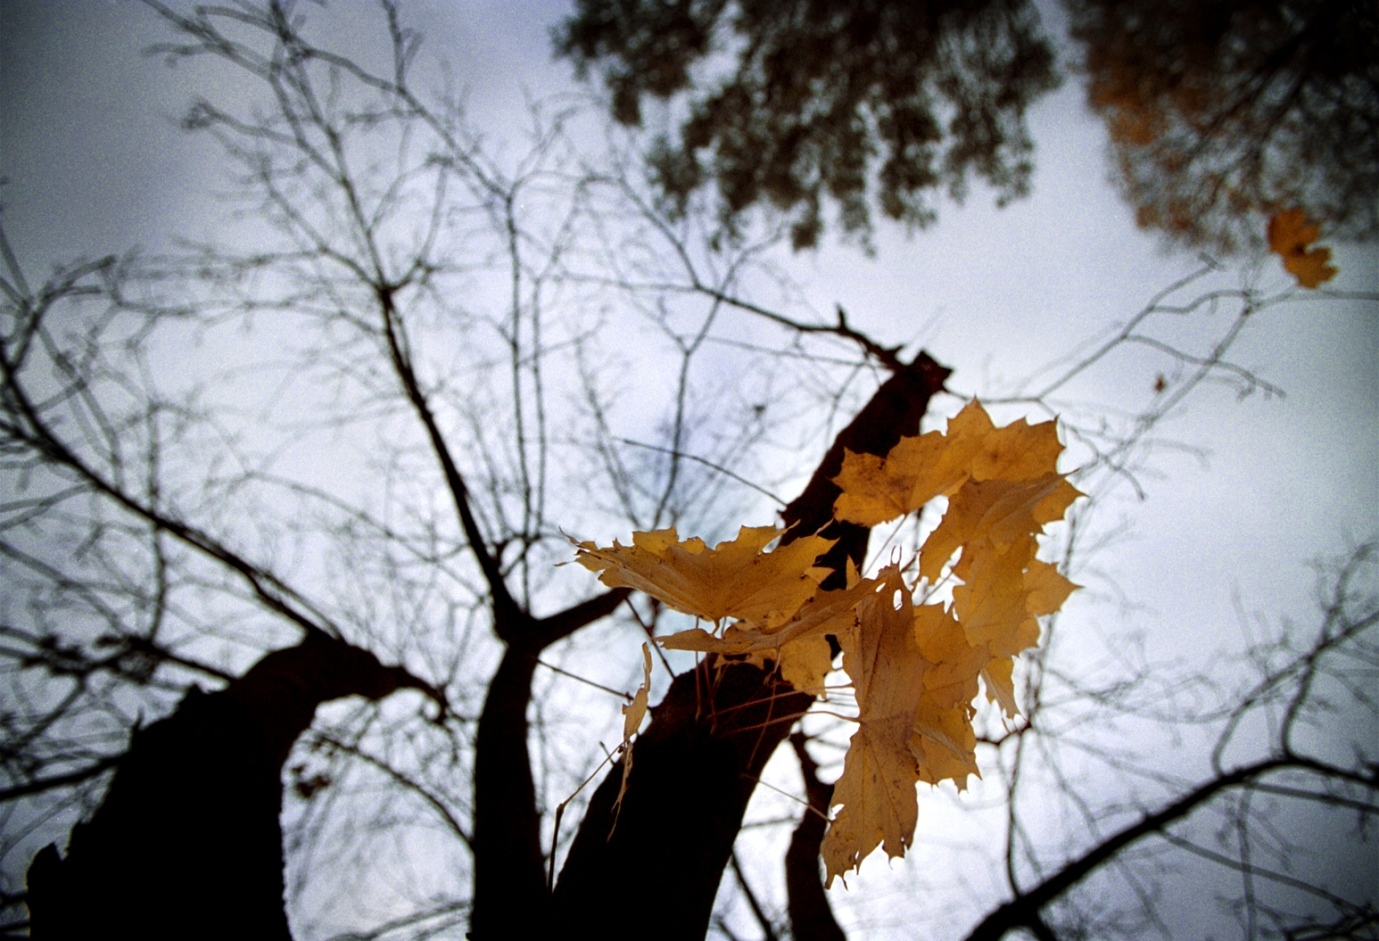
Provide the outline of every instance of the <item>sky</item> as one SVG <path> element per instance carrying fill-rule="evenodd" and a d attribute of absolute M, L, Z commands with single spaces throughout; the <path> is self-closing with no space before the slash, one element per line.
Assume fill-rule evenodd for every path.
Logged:
<path fill-rule="evenodd" d="M 882 228 L 874 258 L 833 242 L 816 254 L 784 259 L 814 308 L 826 314 L 839 302 L 857 325 L 893 342 L 917 343 L 957 370 L 952 388 L 986 396 L 1007 393 L 1039 367 L 1140 308 L 1154 293 L 1199 265 L 1191 253 L 1164 250 L 1154 237 L 1135 228 L 1131 211 L 1108 186 L 1104 130 L 1083 104 L 1074 79 L 1037 105 L 1030 122 L 1038 147 L 1032 197 L 999 210 L 979 188 L 962 207 L 942 205 L 939 225 L 915 234 Z M 1170 460 L 1159 470 L 1166 478 L 1134 512 L 1139 538 L 1124 572 L 1138 586 L 1178 586 L 1195 575 L 1210 596 L 1237 590 L 1270 612 L 1307 587 L 1306 562 L 1379 529 L 1379 375 L 1379 320 L 1372 308 L 1334 304 L 1319 312 L 1302 305 L 1274 310 L 1248 330 L 1235 356 L 1286 394 L 1238 401 L 1226 390 L 1198 397 L 1172 426 L 1173 436 L 1209 452 L 1206 461 Z M 201 237 L 218 226 L 218 208 L 206 198 L 220 183 L 208 144 L 175 128 L 185 93 L 159 59 L 143 52 L 159 35 L 150 15 L 122 2 L 30 4 L 3 0 L 0 68 L 6 93 L 0 113 L 0 167 L 7 181 L 0 193 L 7 232 L 30 273 L 75 257 L 165 248 L 171 236 Z M 521 126 L 525 99 L 570 88 L 568 71 L 548 58 L 547 32 L 561 6 L 421 3 L 408 6 L 426 32 L 427 53 L 446 59 L 475 119 L 495 137 Z M 1379 265 L 1372 247 L 1335 246 L 1341 273 L 1334 288 L 1371 291 L 1379 281 Z M 1124 396 L 1119 369 L 1111 369 L 1087 395 Z M 1264 282 L 1282 289 L 1287 278 L 1265 262 Z M 1213 621 L 1230 617 L 1220 599 L 1209 601 Z"/>
<path fill-rule="evenodd" d="M 1163 438 L 1180 446 L 1150 454 L 1141 472 L 1142 495 L 1125 486 L 1105 501 L 1102 525 L 1118 539 L 1097 555 L 1085 597 L 1070 605 L 1069 621 L 1126 617 L 1154 656 L 1202 663 L 1243 643 L 1242 616 L 1307 622 L 1315 607 L 1313 562 L 1379 536 L 1379 304 L 1305 299 L 1268 308 L 1252 320 L 1230 357 L 1282 392 L 1241 397 L 1232 388 L 1202 388 L 1162 426 Z M 1074 78 L 1037 105 L 1029 120 L 1037 145 L 1032 196 L 1001 210 L 977 187 L 964 206 L 941 205 L 938 225 L 916 234 L 881 228 L 874 256 L 829 241 L 818 253 L 779 256 L 810 307 L 824 316 L 841 303 L 856 326 L 883 341 L 921 347 L 955 370 L 950 389 L 991 399 L 1014 394 L 1047 363 L 1132 317 L 1157 292 L 1200 266 L 1200 260 L 1134 227 L 1133 214 L 1109 185 L 1105 129 L 1085 106 Z M 176 128 L 188 90 L 147 47 L 161 33 L 151 14 L 118 0 L 0 1 L 0 202 L 6 231 L 32 281 L 58 262 L 139 248 L 168 249 L 173 234 L 199 238 L 219 226 L 219 208 L 206 197 L 222 184 L 211 148 Z M 427 35 L 422 55 L 447 60 L 434 70 L 466 90 L 471 117 L 499 142 L 522 126 L 524 101 L 573 88 L 567 66 L 549 61 L 549 29 L 567 9 L 564 4 L 423 1 L 404 8 Z M 1114 358 L 1080 378 L 1066 395 L 1085 409 L 1137 408 L 1151 401 L 1154 377 L 1165 366 L 1141 354 Z M 1379 292 L 1379 255 L 1374 246 L 1333 245 L 1340 274 L 1330 287 L 1347 292 Z M 1249 281 L 1282 292 L 1289 280 L 1274 259 L 1222 259 L 1225 269 L 1202 283 L 1221 287 Z M 1220 332 L 1229 311 L 1164 329 L 1198 350 Z M 356 4 L 344 3 L 339 32 L 347 38 Z M 947 415 L 962 404 L 955 395 L 940 404 Z"/>

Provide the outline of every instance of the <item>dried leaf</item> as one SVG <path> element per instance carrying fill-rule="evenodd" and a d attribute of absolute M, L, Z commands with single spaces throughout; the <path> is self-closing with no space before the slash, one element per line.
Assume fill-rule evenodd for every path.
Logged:
<path fill-rule="evenodd" d="M 978 692 L 977 675 L 991 654 L 984 648 L 972 645 L 950 610 L 940 605 L 924 605 L 916 608 L 914 629 L 917 646 L 926 663 L 922 676 L 924 699 L 939 707 L 970 704 Z"/>
<path fill-rule="evenodd" d="M 1002 551 L 1016 541 L 1040 532 L 1044 524 L 1060 519 L 1067 508 L 1081 494 L 1060 475 L 1050 473 L 1031 480 L 1001 480 L 969 481 L 954 495 L 940 524 L 928 538 L 920 550 L 920 574 L 931 581 L 936 580 L 953 553 L 965 545 L 985 538 Z"/>
<path fill-rule="evenodd" d="M 975 399 L 949 422 L 947 433 L 933 431 L 917 437 L 902 438 L 886 457 L 846 452 L 843 465 L 834 481 L 843 491 L 835 503 L 835 515 L 838 519 L 870 526 L 882 524 L 919 508 L 937 496 L 952 492 L 970 475 L 969 465 L 993 427 L 985 410 Z"/>
<path fill-rule="evenodd" d="M 644 680 L 634 695 L 631 703 L 622 707 L 624 719 L 623 748 L 630 748 L 631 737 L 636 734 L 648 710 L 648 700 L 652 667 L 652 658 L 649 644 L 643 642 L 642 649 L 644 661 Z"/>
<path fill-rule="evenodd" d="M 1281 256 L 1285 269 L 1295 276 L 1301 286 L 1313 289 L 1337 275 L 1337 269 L 1328 263 L 1331 256 L 1331 249 L 1323 247 L 1308 248 L 1319 237 L 1319 225 L 1307 223 L 1305 212 L 1300 209 L 1292 209 L 1276 214 L 1270 219 L 1267 232 L 1270 249 Z"/>
<path fill-rule="evenodd" d="M 1024 585 L 1028 594 L 1026 609 L 1029 614 L 1039 616 L 1052 614 L 1060 610 L 1063 603 L 1071 593 L 1080 587 L 1067 579 L 1051 564 L 1034 559 L 1030 563 L 1024 577 Z"/>
<path fill-rule="evenodd" d="M 871 526 L 917 509 L 939 495 L 950 498 L 944 517 L 919 550 L 919 575 L 934 582 L 952 562 L 953 603 L 915 608 L 910 589 L 894 564 L 874 579 L 862 579 L 850 565 L 847 589 L 820 592 L 817 587 L 826 571 L 812 565 L 832 542 L 813 535 L 767 553 L 764 549 L 781 532 L 770 527 L 741 529 L 738 538 L 709 550 L 700 539 L 680 541 L 674 529 L 634 534 L 633 546 L 604 549 L 580 542 L 578 559 L 611 586 L 626 585 L 645 591 L 677 609 L 718 623 L 714 633 L 696 627 L 659 640 L 667 648 L 735 656 L 762 665 L 773 662 L 791 685 L 821 695 L 833 665 L 829 636 L 836 638 L 856 697 L 858 723 L 833 794 L 838 810 L 822 846 L 829 883 L 878 847 L 897 857 L 912 843 L 917 817 L 916 783 L 952 780 L 962 789 L 977 768 L 972 720 L 980 691 L 1014 717 L 1013 657 L 1039 641 L 1039 617 L 1056 611 L 1076 586 L 1035 556 L 1043 526 L 1060 518 L 1079 494 L 1055 468 L 1061 451 L 1054 422 L 994 427 L 980 403 L 973 401 L 951 420 L 946 430 L 902 440 L 886 457 L 848 453 L 836 481 L 842 489 L 834 516 Z M 624 751 L 629 750 L 634 723 L 625 727 Z"/>
<path fill-rule="evenodd" d="M 620 746 L 620 750 L 623 763 L 623 773 L 620 787 L 613 806 L 613 823 L 609 834 L 610 838 L 616 826 L 620 810 L 621 802 L 627 790 L 633 762 L 633 747 L 632 738 L 638 731 L 648 709 L 648 701 L 652 667 L 652 658 L 649 644 L 643 642 L 642 649 L 644 661 L 644 680 L 632 698 L 632 702 L 622 707 L 624 718 L 623 740 Z"/>
<path fill-rule="evenodd" d="M 981 676 L 986 689 L 988 699 L 999 704 L 1007 716 L 1012 717 L 1018 714 L 1018 706 L 1015 696 L 1013 677 L 1013 658 L 1003 658 L 990 660 L 983 669 Z"/>
<path fill-rule="evenodd" d="M 830 570 L 813 566 L 814 560 L 831 546 L 833 541 L 816 536 L 803 537 L 767 553 L 764 548 L 783 532 L 775 527 L 741 527 L 737 539 L 720 543 L 712 550 L 699 538 L 679 541 L 674 527 L 663 530 L 633 533 L 633 546 L 614 545 L 606 549 L 589 542 L 578 542 L 577 562 L 600 574 L 600 580 L 609 587 L 631 587 L 656 597 L 679 611 L 715 622 L 731 617 L 766 627 L 783 624 L 816 592 L 818 583 Z"/>
<path fill-rule="evenodd" d="M 937 496 L 951 496 L 968 480 L 1027 480 L 1054 473 L 1061 449 L 1054 421 L 1030 426 L 1022 419 L 997 429 L 978 400 L 974 400 L 949 421 L 946 433 L 935 431 L 916 437 L 903 438 L 885 458 L 847 451 L 842 468 L 834 480 L 843 492 L 835 503 L 836 518 L 873 527 L 920 508 Z"/>
<path fill-rule="evenodd" d="M 919 780 L 934 784 L 950 778 L 963 790 L 968 774 L 979 774 L 975 758 L 976 737 L 970 722 L 974 712 L 971 703 L 978 693 L 978 675 L 990 658 L 988 649 L 970 645 L 962 628 L 948 611 L 939 605 L 925 605 L 915 609 L 915 638 L 921 654 L 926 662 L 922 674 L 923 691 L 909 744 L 916 761 Z"/>
<path fill-rule="evenodd" d="M 826 866 L 828 883 L 847 869 L 853 868 L 880 844 L 891 857 L 903 855 L 912 840 L 917 818 L 916 784 L 919 775 L 909 743 L 922 692 L 919 677 L 924 663 L 914 636 L 914 614 L 910 591 L 894 565 L 880 575 L 880 588 L 859 605 L 858 628 L 853 636 L 839 639 L 843 646 L 843 668 L 853 680 L 858 702 L 858 729 L 853 735 L 841 775 L 834 787 L 833 803 L 843 805 L 830 826 L 821 850 Z"/>
<path fill-rule="evenodd" d="M 972 726 L 973 708 L 968 704 L 958 704 L 945 707 L 938 706 L 925 699 L 918 710 L 909 746 L 916 765 L 918 780 L 933 784 L 943 780 L 952 780 L 959 790 L 965 790 L 967 777 L 971 775 L 980 775 L 975 756 L 976 736 Z"/>
<path fill-rule="evenodd" d="M 782 648 L 779 655 L 779 668 L 782 678 L 791 684 L 795 689 L 817 695 L 823 695 L 825 678 L 832 669 L 833 653 L 826 635 L 816 634 L 798 640 Z"/>
<path fill-rule="evenodd" d="M 1011 656 L 1037 643 L 1039 632 L 1037 620 L 1028 613 L 1028 593 L 1025 587 L 1025 569 L 1033 559 L 1037 544 L 1032 537 L 1027 536 L 1002 550 L 990 542 L 977 542 L 964 547 L 963 584 L 953 588 L 954 610 L 968 640 L 974 647 L 986 647 L 997 657 Z"/>

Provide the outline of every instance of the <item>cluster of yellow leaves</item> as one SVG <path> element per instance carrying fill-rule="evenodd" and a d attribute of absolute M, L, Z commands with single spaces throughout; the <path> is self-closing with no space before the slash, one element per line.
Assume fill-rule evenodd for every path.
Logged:
<path fill-rule="evenodd" d="M 1295 276 L 1301 286 L 1314 289 L 1335 276 L 1338 270 L 1328 263 L 1331 255 L 1330 249 L 1324 247 L 1308 248 L 1319 237 L 1319 225 L 1307 223 L 1305 212 L 1300 209 L 1292 209 L 1274 215 L 1269 221 L 1267 233 L 1270 249 L 1281 256 L 1285 269 Z"/>
<path fill-rule="evenodd" d="M 953 603 L 914 605 L 913 590 L 895 564 L 869 579 L 850 570 L 847 588 L 821 592 L 819 583 L 829 572 L 812 564 L 832 543 L 814 534 L 766 551 L 782 531 L 773 527 L 743 528 L 736 539 L 710 549 L 699 539 L 680 541 L 674 529 L 634 534 L 633 546 L 578 544 L 578 560 L 608 585 L 635 587 L 686 613 L 714 622 L 714 632 L 696 628 L 659 640 L 667 648 L 735 655 L 763 664 L 772 661 L 795 688 L 825 695 L 824 678 L 833 668 L 829 635 L 843 648 L 842 667 L 856 692 L 857 724 L 832 801 L 839 808 L 822 847 L 829 880 L 855 867 L 879 845 L 893 858 L 910 846 L 917 821 L 916 783 L 952 779 L 961 787 L 977 770 L 972 720 L 981 685 L 1010 717 L 1017 711 L 1012 676 L 1014 656 L 1038 642 L 1038 617 L 1055 612 L 1075 587 L 1035 554 L 1042 527 L 1060 518 L 1079 493 L 1055 469 L 1061 449 L 1053 422 L 997 428 L 975 400 L 950 422 L 947 430 L 901 440 L 887 457 L 848 453 L 836 481 L 842 491 L 833 511 L 838 519 L 874 526 L 917 510 L 939 495 L 949 497 L 948 509 L 919 552 L 919 577 L 933 583 L 952 563 Z"/>

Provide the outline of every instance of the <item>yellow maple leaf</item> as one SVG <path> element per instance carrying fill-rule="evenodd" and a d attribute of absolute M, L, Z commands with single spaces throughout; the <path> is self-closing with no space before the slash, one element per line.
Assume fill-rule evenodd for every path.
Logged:
<path fill-rule="evenodd" d="M 1038 622 L 1027 611 L 1028 592 L 1025 587 L 1025 570 L 1032 560 L 1038 545 L 1032 537 L 1027 536 L 1003 549 L 987 541 L 970 544 L 964 548 L 963 563 L 959 568 L 964 582 L 953 589 L 953 607 L 970 644 L 989 648 L 994 657 L 1011 656 L 1037 643 L 1039 632 Z"/>
<path fill-rule="evenodd" d="M 966 545 L 953 573 L 964 582 L 953 589 L 953 609 L 970 644 L 988 651 L 990 658 L 980 669 L 988 698 L 998 703 L 1006 715 L 1013 718 L 1018 712 L 1013 683 L 1013 657 L 1037 644 L 1040 635 L 1039 616 L 1055 613 L 1076 586 L 1058 573 L 1056 567 L 1033 558 L 1038 544 L 1030 534 L 1002 550 L 983 538 Z"/>
<path fill-rule="evenodd" d="M 1018 714 L 1018 705 L 1015 698 L 1013 675 L 1014 660 L 1010 657 L 990 659 L 981 672 L 981 678 L 986 687 L 987 697 L 1000 706 L 1007 716 L 1013 717 Z"/>
<path fill-rule="evenodd" d="M 964 790 L 968 774 L 979 774 L 975 758 L 976 737 L 971 724 L 973 710 L 971 703 L 978 693 L 978 675 L 990 657 L 989 649 L 971 645 L 951 612 L 940 605 L 923 605 L 915 609 L 915 639 L 925 663 L 921 677 L 923 689 L 909 744 L 915 759 L 919 779 L 932 784 L 948 779 L 954 780 L 959 788 Z"/>
<path fill-rule="evenodd" d="M 910 494 L 915 488 L 914 475 L 907 473 L 907 466 L 876 455 L 845 450 L 845 458 L 840 472 L 833 480 L 842 490 L 835 503 L 834 514 L 836 518 L 866 526 L 876 526 L 909 513 Z M 902 443 L 909 441 L 917 442 L 911 448 L 918 450 L 929 435 L 939 436 L 937 431 L 924 436 L 902 439 Z"/>
<path fill-rule="evenodd" d="M 816 591 L 819 583 L 831 570 L 812 566 L 815 559 L 832 545 L 833 541 L 812 535 L 797 539 L 768 553 L 764 548 L 783 533 L 780 529 L 769 527 L 742 527 L 736 540 L 721 542 L 711 550 L 698 537 L 680 541 L 674 528 L 633 534 L 633 545 L 601 548 L 591 542 L 577 542 L 577 562 L 600 574 L 600 580 L 609 587 L 631 587 L 659 599 L 679 611 L 716 622 L 730 617 L 768 627 L 786 622 Z"/>
<path fill-rule="evenodd" d="M 1042 531 L 1042 526 L 1061 518 L 1069 505 L 1081 494 L 1059 474 L 1050 473 L 1033 479 L 967 481 L 952 498 L 942 520 L 920 549 L 920 574 L 933 582 L 956 550 L 981 538 L 989 539 L 994 546 L 1002 551 L 1015 541 Z"/>
<path fill-rule="evenodd" d="M 1014 656 L 1038 643 L 1039 634 L 1037 617 L 1055 613 L 1070 594 L 1079 587 L 1061 575 L 1053 565 L 1030 557 L 1022 577 L 1022 590 L 1018 596 L 1023 602 L 1023 615 L 1004 606 L 996 616 L 992 607 L 984 612 L 991 619 L 983 624 L 981 616 L 973 616 L 974 633 L 988 632 L 992 638 L 988 646 L 994 656 L 983 667 L 981 673 L 988 699 L 997 703 L 1008 717 L 1013 718 L 1018 714 L 1013 678 Z M 981 575 L 968 574 L 968 583 L 954 590 L 955 606 L 961 596 L 963 604 L 972 604 L 981 592 Z M 1007 581 L 997 592 L 1003 591 L 1014 595 L 1013 587 Z M 996 617 L 1005 617 L 1003 624 Z"/>
<path fill-rule="evenodd" d="M 1022 417 L 1006 426 L 992 429 L 982 437 L 981 446 L 972 457 L 970 468 L 971 477 L 978 481 L 996 479 L 1016 481 L 1036 479 L 1056 471 L 1057 460 L 1064 447 L 1058 439 L 1056 422 L 1051 421 L 1030 425 Z"/>
<path fill-rule="evenodd" d="M 840 636 L 851 632 L 856 624 L 858 604 L 875 592 L 879 582 L 860 578 L 849 560 L 850 587 L 818 592 L 785 622 L 766 628 L 736 623 L 728 626 L 720 636 L 698 628 L 683 631 L 658 640 L 665 648 L 735 655 L 746 655 L 758 662 L 768 659 L 778 663 L 783 676 L 798 689 L 816 691 L 831 666 L 827 635 Z"/>
<path fill-rule="evenodd" d="M 1024 586 L 1028 594 L 1026 609 L 1029 614 L 1039 616 L 1052 614 L 1060 610 L 1063 603 L 1071 593 L 1080 587 L 1063 576 L 1054 565 L 1033 558 L 1024 576 Z"/>
<path fill-rule="evenodd" d="M 949 609 L 933 604 L 916 607 L 914 629 L 917 646 L 926 663 L 922 676 L 924 698 L 939 706 L 970 704 L 977 694 L 977 675 L 990 656 L 986 648 L 972 645 Z"/>
<path fill-rule="evenodd" d="M 913 838 L 917 817 L 915 786 L 919 780 L 915 758 L 909 743 L 922 693 L 919 678 L 924 663 L 915 639 L 913 605 L 909 590 L 895 565 L 880 574 L 879 588 L 860 604 L 857 631 L 838 639 L 843 647 L 843 667 L 852 679 L 858 702 L 858 728 L 851 739 L 842 774 L 835 784 L 832 804 L 843 805 L 831 824 L 821 847 L 829 885 L 835 877 L 858 864 L 879 845 L 892 857 L 903 855 Z"/>
<path fill-rule="evenodd" d="M 820 633 L 801 638 L 783 647 L 779 655 L 780 676 L 798 690 L 816 695 L 823 695 L 825 678 L 832 669 L 833 652 L 826 636 Z"/>
<path fill-rule="evenodd" d="M 620 806 L 627 789 L 633 762 L 633 747 L 632 738 L 638 731 L 648 709 L 648 701 L 652 667 L 652 658 L 649 644 L 643 643 L 642 648 L 644 663 L 644 678 L 630 703 L 622 707 L 624 718 L 623 739 L 619 749 L 623 763 L 623 772 L 620 787 L 613 806 L 613 825 L 615 829 L 620 813 Z"/>
<path fill-rule="evenodd" d="M 1275 214 L 1270 220 L 1267 232 L 1270 249 L 1281 256 L 1285 269 L 1295 276 L 1301 286 L 1314 289 L 1337 274 L 1337 269 L 1328 263 L 1331 256 L 1331 249 L 1323 247 L 1308 248 L 1319 236 L 1319 226 L 1308 222 L 1302 209 L 1292 209 Z"/>
<path fill-rule="evenodd" d="M 980 668 L 988 698 L 998 703 L 1006 714 L 1012 718 L 1018 713 L 1013 684 L 1013 657 L 1037 644 L 1041 632 L 1037 617 L 1057 612 L 1076 586 L 1057 571 L 1056 567 L 1033 558 L 1038 545 L 1030 535 L 1002 550 L 981 540 L 967 545 L 953 573 L 964 581 L 953 589 L 953 607 L 968 642 L 989 652 L 990 660 Z"/>
<path fill-rule="evenodd" d="M 909 746 L 916 764 L 916 772 L 919 780 L 932 784 L 951 779 L 959 790 L 965 790 L 967 777 L 974 774 L 980 776 L 975 756 L 976 736 L 972 724 L 973 708 L 967 704 L 940 706 L 926 698 L 922 700 L 917 712 Z"/>
<path fill-rule="evenodd" d="M 1022 419 L 997 429 L 980 402 L 974 399 L 949 421 L 946 432 L 933 431 L 917 437 L 905 437 L 884 457 L 846 452 L 842 468 L 834 481 L 843 491 L 835 502 L 835 516 L 839 519 L 870 526 L 881 524 L 922 507 L 937 496 L 951 496 L 968 480 L 1028 480 L 1054 473 L 1061 449 L 1054 421 L 1030 425 Z"/>
<path fill-rule="evenodd" d="M 826 868 L 826 887 L 830 887 L 835 878 L 859 866 L 861 861 L 880 845 L 891 858 L 903 855 L 912 842 L 918 814 L 915 787 L 919 780 L 915 759 L 909 743 L 914 716 L 893 715 L 860 720 L 845 756 L 843 773 L 835 784 L 832 802 L 843 804 L 830 824 L 820 849 Z"/>
<path fill-rule="evenodd" d="M 903 437 L 885 458 L 846 451 L 843 465 L 834 481 L 843 491 L 835 502 L 835 515 L 838 519 L 870 526 L 882 524 L 917 509 L 935 497 L 946 494 L 961 484 L 969 474 L 969 465 L 993 426 L 983 407 L 975 399 L 949 422 L 947 432 L 934 431 L 915 437 Z"/>

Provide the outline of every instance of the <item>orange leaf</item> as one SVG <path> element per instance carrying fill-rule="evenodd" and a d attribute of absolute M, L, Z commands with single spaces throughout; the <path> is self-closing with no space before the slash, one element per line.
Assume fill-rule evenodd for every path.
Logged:
<path fill-rule="evenodd" d="M 1024 587 L 1028 593 L 1026 609 L 1029 614 L 1037 616 L 1052 614 L 1058 611 L 1069 595 L 1080 587 L 1067 579 L 1053 565 L 1034 559 L 1029 563 L 1029 567 L 1024 576 Z"/>
<path fill-rule="evenodd" d="M 1331 249 L 1323 247 L 1308 248 L 1319 236 L 1319 225 L 1307 223 L 1304 211 L 1300 209 L 1292 209 L 1276 214 L 1270 219 L 1267 232 L 1270 249 L 1281 256 L 1285 269 L 1295 276 L 1301 286 L 1313 289 L 1336 275 L 1337 269 L 1328 263 L 1331 256 Z"/>
<path fill-rule="evenodd" d="M 920 574 L 932 581 L 936 579 L 954 552 L 966 544 L 985 538 L 1002 551 L 1016 540 L 1041 532 L 1043 525 L 1061 518 L 1069 505 L 1081 494 L 1060 475 L 1051 473 L 1034 479 L 969 481 L 953 497 L 939 525 L 926 540 L 920 552 Z"/>
<path fill-rule="evenodd" d="M 643 643 L 642 650 L 644 661 L 644 679 L 630 703 L 622 708 L 624 716 L 624 726 L 623 739 L 620 749 L 623 765 L 623 773 L 620 787 L 613 806 L 613 828 L 615 828 L 620 814 L 620 806 L 627 789 L 633 762 L 633 748 L 632 737 L 636 734 L 647 711 L 652 665 L 651 653 L 649 644 Z"/>
<path fill-rule="evenodd" d="M 1025 569 L 1032 560 L 1037 545 L 1032 537 L 1026 537 L 1002 551 L 989 543 L 975 543 L 964 548 L 964 558 L 972 561 L 963 574 L 964 584 L 953 588 L 954 610 L 969 642 L 975 647 L 988 647 L 994 657 L 1008 657 L 1036 644 L 1039 636 L 1038 622 L 1027 611 L 1027 594 L 1024 584 Z"/>
<path fill-rule="evenodd" d="M 859 605 L 858 626 L 854 636 L 838 638 L 844 649 L 843 665 L 856 687 L 859 727 L 852 738 L 842 774 L 835 785 L 833 803 L 843 805 L 831 824 L 821 849 L 830 882 L 881 845 L 891 857 L 902 856 L 912 840 L 917 817 L 915 786 L 919 779 L 915 759 L 909 743 L 922 693 L 919 679 L 924 662 L 915 639 L 913 602 L 897 566 L 892 566 L 879 576 L 880 588 Z"/>
<path fill-rule="evenodd" d="M 866 525 L 878 525 L 917 509 L 936 496 L 945 494 L 959 486 L 968 476 L 970 462 L 993 427 L 981 404 L 974 400 L 949 422 L 947 433 L 933 431 L 917 437 L 903 437 L 886 457 L 846 452 L 843 466 L 834 480 L 843 491 L 835 504 L 835 516 L 839 519 Z"/>
<path fill-rule="evenodd" d="M 779 655 L 779 668 L 781 676 L 797 690 L 821 696 L 824 691 L 824 681 L 828 673 L 832 671 L 833 652 L 826 635 L 816 634 L 796 641 L 782 648 Z"/>
<path fill-rule="evenodd" d="M 988 699 L 998 703 L 1007 716 L 1013 717 L 1019 712 L 1015 697 L 1013 679 L 1013 670 L 1014 662 L 1011 657 L 992 659 L 982 670 L 981 677 L 985 684 Z"/>
<path fill-rule="evenodd" d="M 909 744 L 916 761 L 919 779 L 932 784 L 950 778 L 964 790 L 967 776 L 979 773 L 975 759 L 976 738 L 971 723 L 973 712 L 971 703 L 978 693 L 978 674 L 990 657 L 988 649 L 969 644 L 962 628 L 941 605 L 925 605 L 916 609 L 915 636 L 921 654 L 927 662 L 922 673 L 923 691 Z"/>
<path fill-rule="evenodd" d="M 1030 426 L 1022 419 L 997 429 L 979 401 L 974 400 L 949 422 L 946 433 L 933 431 L 917 437 L 902 438 L 886 457 L 847 452 L 840 472 L 833 480 L 843 491 L 835 503 L 836 518 L 872 527 L 918 509 L 939 495 L 951 496 L 968 480 L 1029 480 L 1056 472 L 1056 460 L 1062 450 L 1053 421 Z"/>
<path fill-rule="evenodd" d="M 600 580 L 610 587 L 628 586 L 656 597 L 679 611 L 716 622 L 730 616 L 768 628 L 785 622 L 816 592 L 818 583 L 830 570 L 812 567 L 815 559 L 832 545 L 833 540 L 808 535 L 768 553 L 764 547 L 782 534 L 780 529 L 769 527 L 742 527 L 736 540 L 721 542 L 712 550 L 698 537 L 679 542 L 675 528 L 633 534 L 633 545 L 601 548 L 590 542 L 578 543 L 577 562 L 600 574 Z"/>
<path fill-rule="evenodd" d="M 975 756 L 976 736 L 971 723 L 973 708 L 967 703 L 944 706 L 937 705 L 926 697 L 918 710 L 909 745 L 916 763 L 918 779 L 932 784 L 944 780 L 953 780 L 959 790 L 965 790 L 967 776 L 973 774 L 980 775 Z"/>
<path fill-rule="evenodd" d="M 923 605 L 915 609 L 916 618 L 914 627 L 917 645 L 926 662 L 922 678 L 925 699 L 942 706 L 971 703 L 978 693 L 977 678 L 979 671 L 990 656 L 985 648 L 972 645 L 950 611 L 939 605 Z"/>

